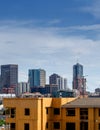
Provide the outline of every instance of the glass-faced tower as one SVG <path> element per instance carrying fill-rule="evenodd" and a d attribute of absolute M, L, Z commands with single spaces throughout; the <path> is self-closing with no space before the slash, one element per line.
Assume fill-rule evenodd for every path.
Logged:
<path fill-rule="evenodd" d="M 85 81 L 87 80 L 84 79 L 83 72 L 83 65 L 82 65 L 78 63 L 74 65 L 73 66 L 73 89 L 76 89 L 80 91 L 81 94 L 83 91 L 83 89 L 87 88 L 85 86 Z"/>

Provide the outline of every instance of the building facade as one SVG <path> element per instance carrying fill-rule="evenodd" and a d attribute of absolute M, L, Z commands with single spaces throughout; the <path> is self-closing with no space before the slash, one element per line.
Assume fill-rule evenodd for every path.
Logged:
<path fill-rule="evenodd" d="M 100 128 L 100 98 L 44 98 L 40 97 L 38 98 L 34 98 L 30 97 L 32 98 L 5 98 L 3 101 L 5 109 L 6 117 L 6 126 L 7 130 L 34 130 L 32 129 L 39 130 L 99 130 Z"/>
<path fill-rule="evenodd" d="M 29 80 L 29 82 L 30 88 L 35 87 L 39 87 L 40 86 L 45 87 L 46 81 L 46 71 L 42 69 L 30 69 L 29 72 L 29 76 L 28 74 Z"/>
<path fill-rule="evenodd" d="M 11 64 L 7 65 L 1 65 L 1 83 L 2 89 L 6 89 L 9 88 L 7 89 L 12 88 L 16 88 L 18 83 L 18 65 L 14 64 Z"/>

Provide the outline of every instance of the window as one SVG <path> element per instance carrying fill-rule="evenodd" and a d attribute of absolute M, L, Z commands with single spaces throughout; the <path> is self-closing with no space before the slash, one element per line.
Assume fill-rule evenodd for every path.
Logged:
<path fill-rule="evenodd" d="M 66 123 L 66 130 L 75 130 L 75 123 L 71 123 L 70 122 Z M 81 128 L 81 130 L 82 130 L 82 129 Z"/>
<path fill-rule="evenodd" d="M 16 113 L 16 109 L 15 108 L 11 108 L 11 118 L 14 118 Z"/>
<path fill-rule="evenodd" d="M 88 119 L 88 108 L 80 108 L 80 119 L 84 120 Z"/>
<path fill-rule="evenodd" d="M 15 123 L 11 123 L 11 130 L 15 130 Z"/>
<path fill-rule="evenodd" d="M 30 115 L 30 109 L 29 108 L 25 108 L 25 115 Z"/>
<path fill-rule="evenodd" d="M 46 108 L 46 114 L 48 114 L 48 108 Z"/>
<path fill-rule="evenodd" d="M 98 130 L 100 130 L 100 122 L 98 125 Z"/>
<path fill-rule="evenodd" d="M 54 115 L 59 115 L 60 113 L 60 109 L 58 108 L 54 108 Z"/>
<path fill-rule="evenodd" d="M 66 116 L 75 116 L 75 108 L 67 108 L 66 111 Z"/>
<path fill-rule="evenodd" d="M 29 123 L 25 123 L 24 126 L 24 130 L 29 130 Z"/>
<path fill-rule="evenodd" d="M 98 113 L 100 117 L 100 109 L 98 109 Z"/>
<path fill-rule="evenodd" d="M 54 129 L 60 129 L 60 122 L 54 122 Z"/>
<path fill-rule="evenodd" d="M 83 122 L 85 121 L 81 122 L 80 123 L 80 130 L 88 130 L 88 122 Z"/>
<path fill-rule="evenodd" d="M 46 124 L 46 128 L 48 128 L 48 121 Z"/>

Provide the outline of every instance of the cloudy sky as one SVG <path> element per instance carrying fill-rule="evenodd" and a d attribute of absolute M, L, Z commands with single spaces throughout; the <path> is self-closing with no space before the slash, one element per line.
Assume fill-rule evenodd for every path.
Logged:
<path fill-rule="evenodd" d="M 84 66 L 84 76 L 87 75 L 87 90 L 94 91 L 95 88 L 100 87 L 100 0 L 53 0 L 16 0 L 18 1 L 10 0 L 2 0 L 0 3 L 0 65 L 7 64 L 19 64 L 19 81 L 27 81 L 28 73 L 28 69 L 36 69 L 41 68 L 46 70 L 47 84 L 48 82 L 48 78 L 52 73 L 56 73 L 68 79 L 68 87 L 72 88 L 72 75 L 73 71 L 72 69 L 73 65 L 77 63 L 77 61 Z"/>

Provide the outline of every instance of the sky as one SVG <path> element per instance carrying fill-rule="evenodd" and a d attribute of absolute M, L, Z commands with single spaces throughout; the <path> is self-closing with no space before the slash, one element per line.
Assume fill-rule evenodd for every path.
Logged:
<path fill-rule="evenodd" d="M 17 1 L 11 0 L 1 0 L 0 3 L 0 65 L 9 64 L 18 64 L 19 68 L 19 82 L 28 80 L 28 69 L 38 69 L 40 68 L 46 70 L 46 79 L 48 84 L 50 74 L 56 73 L 65 78 L 67 78 L 68 86 L 70 88 L 72 88 L 73 69 L 73 65 L 78 62 L 83 65 L 84 69 L 84 76 L 86 76 L 87 82 L 87 90 L 92 92 L 96 88 L 100 87 L 100 8 L 100 0 L 62 0 L 64 1 L 58 0 L 17 0 Z"/>

